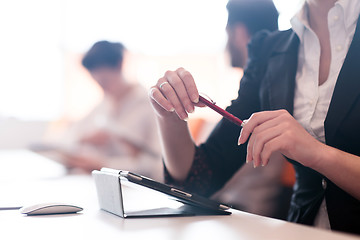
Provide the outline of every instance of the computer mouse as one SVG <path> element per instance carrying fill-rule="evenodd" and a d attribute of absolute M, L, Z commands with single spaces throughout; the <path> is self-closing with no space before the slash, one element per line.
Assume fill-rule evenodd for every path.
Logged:
<path fill-rule="evenodd" d="M 68 204 L 60 203 L 41 203 L 43 204 L 39 204 L 23 207 L 19 210 L 21 214 L 25 214 L 29 216 L 32 215 L 40 215 L 61 214 L 76 213 L 83 210 L 83 208 L 76 206 Z"/>

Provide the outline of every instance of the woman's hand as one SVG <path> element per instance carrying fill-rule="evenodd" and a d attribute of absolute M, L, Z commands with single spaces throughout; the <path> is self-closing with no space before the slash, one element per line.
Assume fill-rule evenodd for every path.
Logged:
<path fill-rule="evenodd" d="M 162 117 L 166 117 L 173 116 L 174 111 L 180 119 L 185 120 L 188 118 L 188 113 L 192 113 L 196 106 L 204 106 L 201 104 L 199 104 L 199 94 L 194 80 L 192 75 L 187 71 L 183 68 L 180 68 L 175 71 L 167 71 L 163 77 L 158 80 L 157 84 L 150 89 L 149 94 L 153 106 L 158 116 Z"/>
<path fill-rule="evenodd" d="M 240 134 L 239 140 L 239 144 L 243 144 L 249 139 L 247 150 L 247 162 L 253 161 L 254 167 L 262 166 L 266 166 L 272 154 L 279 152 L 289 158 L 309 167 L 313 168 L 321 158 L 321 156 L 326 150 L 326 146 L 311 136 L 286 110 L 280 110 L 276 111 L 266 111 L 253 114 L 246 122 Z"/>
<path fill-rule="evenodd" d="M 62 153 L 62 162 L 66 167 L 71 169 L 76 168 L 81 169 L 87 172 L 90 172 L 94 170 L 99 170 L 106 165 L 106 160 L 100 157 L 92 155 L 82 154 L 76 154 Z"/>

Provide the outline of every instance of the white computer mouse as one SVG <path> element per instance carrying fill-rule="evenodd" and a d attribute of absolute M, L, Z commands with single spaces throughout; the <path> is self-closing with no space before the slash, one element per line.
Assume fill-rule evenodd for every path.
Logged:
<path fill-rule="evenodd" d="M 42 215 L 57 214 L 61 214 L 76 213 L 83 210 L 83 208 L 76 206 L 68 204 L 58 203 L 41 203 L 43 204 L 39 204 L 23 207 L 19 210 L 21 214 L 34 215 Z"/>

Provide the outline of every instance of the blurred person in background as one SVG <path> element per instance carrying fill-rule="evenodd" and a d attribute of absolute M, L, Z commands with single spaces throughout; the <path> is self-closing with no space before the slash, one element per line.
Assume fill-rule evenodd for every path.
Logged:
<path fill-rule="evenodd" d="M 291 197 L 292 190 L 291 186 L 285 186 L 281 183 L 285 161 L 282 159 L 278 161 L 272 161 L 267 168 L 259 168 L 255 169 L 250 165 L 244 165 L 224 187 L 212 197 L 221 202 L 227 203 L 241 210 L 265 216 L 286 219 Z M 227 49 L 230 55 L 231 63 L 232 67 L 244 68 L 248 59 L 248 53 L 247 46 L 252 36 L 262 30 L 273 31 L 278 30 L 278 13 L 274 4 L 271 0 L 230 0 L 227 5 L 228 15 L 228 20 L 226 29 L 228 37 Z"/>
<path fill-rule="evenodd" d="M 121 43 L 104 41 L 100 41 L 95 43 L 82 59 L 83 66 L 88 70 L 92 77 L 99 85 L 104 93 L 104 97 L 101 103 L 92 110 L 88 115 L 68 129 L 66 141 L 66 151 L 61 151 L 61 161 L 70 168 L 81 169 L 87 172 L 104 167 L 108 167 L 132 171 L 161 180 L 162 172 L 162 164 L 160 154 L 160 148 L 154 114 L 150 105 L 146 90 L 138 84 L 128 82 L 124 77 L 122 73 L 123 61 L 125 48 Z"/>

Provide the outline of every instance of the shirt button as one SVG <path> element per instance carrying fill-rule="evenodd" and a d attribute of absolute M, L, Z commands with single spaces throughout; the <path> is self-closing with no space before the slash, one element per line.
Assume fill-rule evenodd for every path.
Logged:
<path fill-rule="evenodd" d="M 322 182 L 322 187 L 325 191 L 327 187 L 327 182 L 323 177 Z"/>
<path fill-rule="evenodd" d="M 340 45 L 337 45 L 336 48 L 337 51 L 340 51 L 344 48 Z"/>
<path fill-rule="evenodd" d="M 338 17 L 340 16 L 336 15 L 332 18 L 336 21 L 340 18 Z"/>
<path fill-rule="evenodd" d="M 314 99 L 309 100 L 308 103 L 310 105 L 315 105 L 317 101 L 318 100 L 314 98 Z"/>

